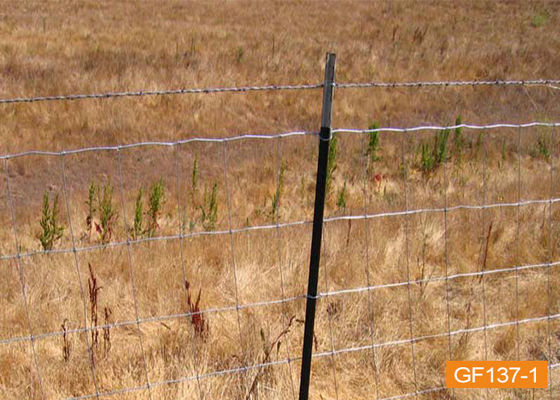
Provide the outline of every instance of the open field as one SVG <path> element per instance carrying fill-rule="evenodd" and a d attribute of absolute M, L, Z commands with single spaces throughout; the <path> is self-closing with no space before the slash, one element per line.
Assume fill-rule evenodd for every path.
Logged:
<path fill-rule="evenodd" d="M 297 397 L 311 230 L 309 223 L 270 229 L 243 230 L 248 227 L 311 220 L 313 212 L 317 138 L 307 135 L 268 140 L 249 139 L 225 143 L 196 142 L 173 147 L 144 147 L 56 156 L 25 156 L 2 161 L 0 216 L 0 397 L 7 399 L 57 399 L 116 391 L 108 399 L 292 399 Z M 384 398 L 442 386 L 446 359 L 543 359 L 560 364 L 560 318 L 514 323 L 560 313 L 560 274 L 556 262 L 560 261 L 560 203 L 538 200 L 560 198 L 560 131 L 541 127 L 540 128 L 449 131 L 444 162 L 427 169 L 421 148 L 432 150 L 438 132 L 380 133 L 376 156 L 367 150 L 371 135 L 339 133 L 327 209 L 319 291 L 332 294 L 318 299 L 311 399 Z M 560 70 L 559 2 L 404 2 L 190 2 L 82 2 L 17 2 L 0 11 L 0 98 L 23 96 L 129 90 L 322 82 L 325 51 L 336 52 L 338 82 L 558 78 Z M 322 90 L 171 96 L 0 105 L 0 154 L 31 150 L 61 150 L 136 142 L 318 129 Z M 365 129 L 375 120 L 381 126 L 452 125 L 459 114 L 465 123 L 559 121 L 558 89 L 536 86 L 397 89 L 340 89 L 335 92 L 333 126 Z M 144 189 L 144 212 L 148 209 L 149 187 L 161 179 L 164 186 L 163 208 L 157 212 L 156 240 L 126 241 L 132 236 L 138 190 Z M 435 391 L 417 395 L 416 399 L 559 398 L 560 371 L 552 369 L 553 391 Z M 115 212 L 107 242 L 87 226 L 90 183 L 113 188 L 109 203 Z M 59 194 L 59 220 L 64 229 L 53 249 L 70 251 L 43 254 L 39 239 L 43 193 Z M 525 205 L 433 211 L 444 207 L 492 205 L 528 201 Z M 193 311 L 199 292 L 202 319 L 175 315 Z M 378 216 L 350 221 L 338 217 L 366 214 Z M 98 203 L 92 226 L 102 223 Z M 431 210 L 403 216 L 403 210 Z M 85 333 L 80 328 L 106 325 Z M 87 349 L 94 341 L 92 363 Z M 264 363 L 266 368 L 241 369 Z"/>

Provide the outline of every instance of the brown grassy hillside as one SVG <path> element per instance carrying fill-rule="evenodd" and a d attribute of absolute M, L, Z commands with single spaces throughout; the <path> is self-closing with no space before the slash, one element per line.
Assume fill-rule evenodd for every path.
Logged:
<path fill-rule="evenodd" d="M 0 397 L 8 399 L 55 399 L 103 394 L 120 399 L 295 399 L 298 387 L 313 205 L 317 139 L 309 135 L 267 140 L 250 139 L 228 142 L 196 142 L 170 147 L 143 147 L 55 156 L 30 155 L 2 161 L 0 197 Z M 437 132 L 381 133 L 375 160 L 368 153 L 369 134 L 337 134 L 335 168 L 328 196 L 320 280 L 311 392 L 311 399 L 384 398 L 418 392 L 417 399 L 558 398 L 559 368 L 552 369 L 553 390 L 517 391 L 422 391 L 444 386 L 444 364 L 449 359 L 543 359 L 560 364 L 560 319 L 535 319 L 560 313 L 559 276 L 556 264 L 560 250 L 559 129 L 540 128 L 450 131 L 445 161 L 427 171 L 421 148 L 431 154 Z M 0 98 L 112 91 L 322 82 L 325 52 L 337 52 L 337 82 L 560 78 L 558 2 L 426 1 L 240 2 L 17 2 L 0 10 Z M 0 154 L 33 150 L 61 150 L 138 142 L 318 129 L 322 94 L 319 90 L 161 96 L 0 105 Z M 366 128 L 375 120 L 382 126 L 446 125 L 457 119 L 474 124 L 559 120 L 558 89 L 548 86 L 395 89 L 336 89 L 333 113 L 334 127 Z M 51 253 L 44 255 L 39 239 L 43 194 L 59 195 L 58 218 L 63 230 Z M 161 180 L 164 188 L 163 207 L 157 211 L 153 233 L 139 231 L 131 244 L 138 193 L 143 189 L 141 220 L 147 227 L 150 186 Z M 106 206 L 115 211 L 105 241 L 94 227 L 104 230 L 99 208 L 106 187 Z M 100 187 L 94 194 L 93 230 L 88 228 L 88 191 L 92 183 Z M 306 223 L 269 229 L 244 228 L 298 222 Z M 491 207 L 441 209 L 462 205 Z M 368 214 L 371 218 L 343 219 Z"/>

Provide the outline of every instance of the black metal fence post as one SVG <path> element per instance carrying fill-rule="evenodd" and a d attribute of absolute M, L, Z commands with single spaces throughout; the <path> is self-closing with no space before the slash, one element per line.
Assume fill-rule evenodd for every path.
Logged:
<path fill-rule="evenodd" d="M 328 159 L 329 148 L 331 137 L 331 113 L 334 85 L 336 55 L 332 53 L 327 53 L 325 71 L 325 77 L 323 91 L 323 104 L 319 146 L 313 226 L 307 296 L 306 307 L 304 339 L 300 383 L 299 400 L 308 400 L 311 367 L 315 313 L 316 308 L 317 292 L 322 234 Z"/>

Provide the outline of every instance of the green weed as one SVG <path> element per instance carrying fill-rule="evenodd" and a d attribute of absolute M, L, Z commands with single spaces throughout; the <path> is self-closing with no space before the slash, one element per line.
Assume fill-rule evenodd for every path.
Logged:
<path fill-rule="evenodd" d="M 429 144 L 422 142 L 420 147 L 421 159 L 421 169 L 424 173 L 428 174 L 432 172 L 443 163 L 447 161 L 448 157 L 448 141 L 450 132 L 448 128 L 444 130 L 438 131 L 434 137 L 433 147 L 430 149 Z"/>
<path fill-rule="evenodd" d="M 88 200 L 85 202 L 88 208 L 88 212 L 86 218 L 86 228 L 87 232 L 91 232 L 93 220 L 94 215 L 96 211 L 95 198 L 97 194 L 98 188 L 93 181 L 90 185 L 88 193 Z"/>
<path fill-rule="evenodd" d="M 143 204 L 142 200 L 143 196 L 143 191 L 141 187 L 138 192 L 135 204 L 135 209 L 133 226 L 132 235 L 133 239 L 140 238 L 143 233 L 143 223 L 144 225 L 143 216 Z"/>
<path fill-rule="evenodd" d="M 462 133 L 462 128 L 454 128 L 453 149 L 456 157 L 457 157 L 460 161 L 462 156 L 464 145 L 465 147 L 465 141 L 464 137 Z M 462 124 L 462 120 L 460 115 L 456 117 L 455 125 L 460 125 Z"/>
<path fill-rule="evenodd" d="M 376 154 L 379 150 L 379 131 L 374 131 L 369 133 L 369 138 L 367 150 L 367 154 L 370 158 L 371 162 L 379 161 L 381 158 Z M 378 122 L 374 122 L 367 128 L 370 130 L 378 129 L 379 127 Z"/>
<path fill-rule="evenodd" d="M 427 143 L 421 143 L 421 168 L 424 173 L 428 173 L 434 170 L 435 166 L 435 160 L 432 151 Z"/>
<path fill-rule="evenodd" d="M 100 216 L 100 224 L 97 228 L 100 232 L 101 244 L 107 244 L 110 240 L 113 233 L 113 226 L 117 217 L 117 213 L 113 204 L 113 187 L 109 181 L 98 194 L 98 201 Z"/>
<path fill-rule="evenodd" d="M 549 20 L 550 16 L 550 15 L 547 10 L 542 10 L 544 11 L 537 12 L 531 19 L 531 25 L 535 28 L 539 28 L 547 24 Z"/>
<path fill-rule="evenodd" d="M 343 187 L 339 192 L 338 196 L 337 203 L 336 202 L 338 208 L 344 211 L 345 210 L 347 205 L 346 200 L 347 192 L 346 185 L 346 181 L 344 181 Z"/>
<path fill-rule="evenodd" d="M 548 141 L 543 135 L 539 135 L 536 145 L 537 154 L 547 159 L 550 157 L 550 153 Z"/>
<path fill-rule="evenodd" d="M 332 138 L 330 142 L 329 150 L 328 155 L 327 172 L 326 179 L 326 187 L 327 193 L 331 186 L 333 175 L 337 168 L 336 160 L 337 148 L 337 138 L 336 134 L 332 134 Z"/>
<path fill-rule="evenodd" d="M 196 191 L 198 183 L 198 161 L 197 156 L 195 156 L 193 164 L 192 179 L 192 184 L 191 182 L 193 196 Z"/>
<path fill-rule="evenodd" d="M 37 236 L 42 246 L 43 250 L 52 250 L 55 242 L 61 238 L 63 234 L 64 228 L 58 221 L 59 213 L 58 193 L 55 194 L 51 205 L 49 193 L 46 191 L 44 194 L 43 199 L 42 216 L 40 221 L 40 225 L 42 229 L 41 233 Z"/>
<path fill-rule="evenodd" d="M 159 226 L 158 222 L 157 222 L 161 212 L 164 200 L 164 187 L 163 180 L 160 179 L 159 181 L 153 183 L 150 188 L 149 193 L 148 200 L 147 223 L 146 232 L 148 237 L 152 237 Z"/>
<path fill-rule="evenodd" d="M 218 187 L 217 183 L 214 183 L 212 189 L 210 196 L 205 193 L 205 197 L 204 206 L 201 206 L 202 218 L 202 223 L 205 230 L 211 231 L 215 229 L 215 224 L 217 220 L 218 207 L 217 198 L 217 191 Z"/>

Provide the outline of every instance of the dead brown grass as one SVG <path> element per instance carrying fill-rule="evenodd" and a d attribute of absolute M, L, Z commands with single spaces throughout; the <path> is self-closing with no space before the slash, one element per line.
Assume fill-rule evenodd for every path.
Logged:
<path fill-rule="evenodd" d="M 559 76 L 558 3 L 548 2 L 330 2 L 175 2 L 80 2 L 14 3 L 0 13 L 0 97 L 153 88 L 224 86 L 251 84 L 320 82 L 326 50 L 338 53 L 337 81 L 534 78 Z M 38 339 L 33 343 L 39 369 L 35 365 L 29 341 L 0 344 L 0 397 L 8 399 L 63 398 L 95 393 L 94 378 L 99 391 L 108 391 L 158 382 L 300 356 L 303 331 L 304 300 L 237 310 L 233 306 L 302 295 L 306 288 L 311 228 L 306 226 L 136 244 L 127 247 L 111 247 L 77 254 L 54 254 L 0 261 L 0 340 L 29 336 L 25 300 L 34 334 L 65 331 L 64 335 Z M 138 189 L 163 178 L 167 194 L 156 235 L 203 231 L 201 208 L 217 183 L 217 231 L 237 227 L 311 219 L 317 144 L 313 137 L 297 137 L 273 142 L 243 141 L 228 143 L 228 200 L 224 171 L 224 145 L 213 143 L 194 143 L 174 148 L 146 148 L 122 150 L 122 181 L 115 151 L 64 156 L 67 194 L 63 187 L 61 158 L 31 156 L 10 160 L 0 186 L 0 248 L 2 256 L 16 253 L 6 181 L 9 176 L 20 252 L 40 250 L 37 236 L 41 200 L 45 189 L 67 196 L 70 213 L 61 207 L 61 221 L 67 228 L 55 248 L 72 248 L 71 221 L 78 248 L 100 242 L 85 229 L 89 183 L 112 183 L 117 216 L 111 242 L 126 241 Z M 431 213 L 326 223 L 320 282 L 322 292 L 413 280 L 557 260 L 560 249 L 560 210 L 555 203 L 486 210 L 459 210 L 447 213 Z M 496 130 L 479 139 L 478 132 L 466 131 L 463 158 L 454 157 L 428 177 L 420 169 L 419 143 L 432 140 L 433 133 L 381 134 L 379 160 L 365 169 L 366 136 L 340 134 L 336 169 L 326 211 L 327 216 L 441 207 L 447 205 L 492 203 L 558 197 L 559 135 L 548 129 L 523 130 L 518 154 L 517 131 Z M 0 152 L 64 149 L 86 146 L 244 133 L 317 129 L 321 92 L 312 91 L 159 97 L 9 105 L 0 110 Z M 334 296 L 319 300 L 314 351 L 325 352 L 410 338 L 410 317 L 415 338 L 560 312 L 558 271 L 544 268 L 426 283 Z M 544 359 L 559 363 L 560 339 L 558 319 L 457 335 L 444 337 L 314 359 L 311 395 L 314 399 L 387 397 L 441 385 L 446 359 Z M 557 120 L 560 112 L 553 88 L 484 88 L 397 90 L 337 90 L 332 122 L 338 127 L 366 127 L 375 119 L 382 125 L 451 124 L 459 113 L 469 123 Z M 300 362 L 152 387 L 154 399 L 217 398 L 291 399 L 297 389 Z M 103 329 L 103 345 L 94 346 L 95 374 L 91 370 L 85 334 L 66 332 L 92 323 L 87 297 L 89 265 L 95 273 L 97 325 L 145 318 L 189 312 L 188 280 L 202 310 L 233 307 L 230 311 L 204 312 L 204 335 L 198 334 L 194 318 L 178 318 Z M 510 392 L 491 392 L 492 398 L 547 398 L 548 391 Z M 281 164 L 286 165 L 278 215 L 271 210 Z M 147 389 L 113 396 L 124 399 L 150 398 Z M 537 141 L 546 136 L 551 158 L 537 153 Z M 346 181 L 346 210 L 336 207 L 337 196 Z M 485 392 L 455 391 L 456 399 L 478 398 Z M 423 398 L 450 399 L 450 392 L 435 392 Z M 195 158 L 198 166 L 197 189 L 191 183 Z M 26 296 L 21 295 L 20 267 Z M 553 370 L 556 389 L 560 376 Z"/>

